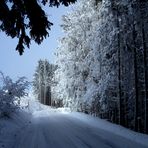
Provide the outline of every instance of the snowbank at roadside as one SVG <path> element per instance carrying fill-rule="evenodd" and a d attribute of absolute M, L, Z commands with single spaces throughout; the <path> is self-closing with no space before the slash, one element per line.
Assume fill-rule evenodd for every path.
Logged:
<path fill-rule="evenodd" d="M 97 117 L 92 117 L 94 116 L 84 114 L 84 113 L 73 112 L 69 114 L 68 115 L 74 118 L 76 118 L 88 124 L 89 124 L 94 127 L 100 129 L 113 133 L 122 137 L 136 142 L 146 146 L 148 147 L 148 135 L 139 133 L 133 131 L 123 127 L 119 125 L 114 124 L 107 121 L 99 118 Z"/>
<path fill-rule="evenodd" d="M 0 118 L 0 148 L 12 148 L 15 142 L 16 137 L 20 130 L 24 130 L 27 125 L 28 127 L 31 118 L 31 114 L 30 114 L 26 112 L 20 111 L 16 113 L 12 113 L 11 118 Z"/>

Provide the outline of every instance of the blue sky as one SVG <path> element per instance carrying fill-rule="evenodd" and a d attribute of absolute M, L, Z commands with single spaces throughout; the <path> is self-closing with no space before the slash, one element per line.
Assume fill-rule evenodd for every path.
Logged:
<path fill-rule="evenodd" d="M 32 76 L 35 70 L 35 68 L 39 59 L 47 59 L 51 62 L 53 62 L 54 58 L 54 51 L 58 44 L 57 39 L 63 35 L 62 30 L 60 27 L 61 21 L 61 16 L 69 11 L 70 8 L 65 7 L 61 6 L 63 7 L 55 8 L 49 8 L 45 10 L 48 10 L 47 15 L 49 16 L 49 20 L 54 24 L 51 29 L 52 29 L 49 33 L 49 38 L 45 39 L 41 45 L 38 45 L 33 42 L 29 49 L 26 48 L 25 52 L 24 52 L 23 56 L 19 56 L 18 52 L 14 50 L 17 44 L 17 40 L 6 36 L 5 33 L 1 32 L 0 33 L 0 71 L 2 71 L 5 75 L 9 75 L 11 78 L 16 79 L 16 78 L 21 76 L 25 76 L 30 80 L 32 80 Z"/>

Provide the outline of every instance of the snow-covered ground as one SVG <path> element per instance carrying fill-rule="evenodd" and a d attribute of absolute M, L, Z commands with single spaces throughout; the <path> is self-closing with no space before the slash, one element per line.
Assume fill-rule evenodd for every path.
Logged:
<path fill-rule="evenodd" d="M 40 103 L 29 102 L 30 107 L 28 110 L 30 111 L 21 111 L 17 114 L 13 114 L 12 119 L 0 119 L 0 148 L 148 148 L 148 136 L 146 135 L 137 133 L 129 130 L 122 127 L 94 117 L 80 113 L 72 112 L 68 109 L 53 109 L 49 107 L 38 104 Z"/>
<path fill-rule="evenodd" d="M 29 120 L 30 121 L 32 116 L 29 113 L 20 111 L 16 114 L 14 113 L 11 118 L 7 119 L 9 118 L 5 118 L 1 119 L 0 117 L 0 148 L 12 148 L 15 143 L 17 143 L 16 138 L 19 134 L 19 132 L 24 130 L 29 124 Z"/>

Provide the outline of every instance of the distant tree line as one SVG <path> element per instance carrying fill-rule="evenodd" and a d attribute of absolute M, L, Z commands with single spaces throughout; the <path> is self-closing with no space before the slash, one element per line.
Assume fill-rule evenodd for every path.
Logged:
<path fill-rule="evenodd" d="M 55 84 L 53 77 L 54 77 L 54 73 L 57 68 L 58 67 L 53 64 L 51 64 L 47 61 L 49 60 L 39 60 L 36 69 L 33 80 L 33 87 L 34 93 L 36 97 L 39 101 L 39 102 L 43 104 L 52 106 L 56 106 L 55 100 L 54 102 L 52 96 L 51 91 L 51 86 L 52 88 Z"/>

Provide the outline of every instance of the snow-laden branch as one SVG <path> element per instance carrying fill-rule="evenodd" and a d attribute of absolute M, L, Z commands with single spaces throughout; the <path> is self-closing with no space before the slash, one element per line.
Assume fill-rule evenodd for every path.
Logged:
<path fill-rule="evenodd" d="M 21 77 L 17 79 L 14 83 L 13 81 L 9 76 L 5 76 L 1 71 L 0 74 L 0 80 L 2 84 L 1 83 L 0 92 L 0 116 L 8 116 L 17 109 L 19 108 L 19 102 L 21 101 L 19 101 L 21 97 L 23 97 L 27 95 L 27 89 L 28 89 L 30 84 L 26 79 L 25 77 Z"/>

